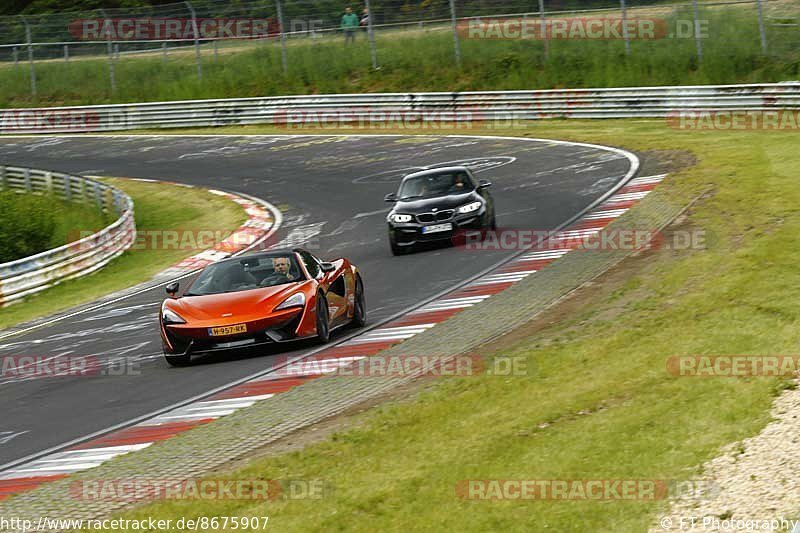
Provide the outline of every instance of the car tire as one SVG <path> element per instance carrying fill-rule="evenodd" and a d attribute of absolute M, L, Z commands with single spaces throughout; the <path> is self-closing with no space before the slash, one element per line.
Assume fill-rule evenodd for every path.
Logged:
<path fill-rule="evenodd" d="M 327 301 L 325 297 L 322 293 L 318 293 L 316 301 L 316 332 L 319 342 L 323 344 L 327 343 L 330 339 L 330 333 L 329 314 Z"/>
<path fill-rule="evenodd" d="M 191 361 L 191 355 L 187 354 L 175 355 L 171 355 L 164 353 L 165 360 L 170 366 L 177 367 L 184 367 L 189 365 Z"/>
<path fill-rule="evenodd" d="M 366 303 L 363 283 L 359 275 L 358 277 L 357 275 L 354 293 L 354 311 L 352 325 L 359 328 L 366 326 Z"/>

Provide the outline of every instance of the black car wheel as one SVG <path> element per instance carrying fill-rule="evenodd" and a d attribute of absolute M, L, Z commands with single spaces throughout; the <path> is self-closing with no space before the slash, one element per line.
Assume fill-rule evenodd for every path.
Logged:
<path fill-rule="evenodd" d="M 360 277 L 357 276 L 354 297 L 354 314 L 352 324 L 356 327 L 362 327 L 366 325 L 366 304 L 364 290 L 362 281 Z"/>
<path fill-rule="evenodd" d="M 322 293 L 317 294 L 316 313 L 316 331 L 319 341 L 323 344 L 328 342 L 330 338 L 329 317 L 329 313 L 327 301 L 325 297 Z"/>

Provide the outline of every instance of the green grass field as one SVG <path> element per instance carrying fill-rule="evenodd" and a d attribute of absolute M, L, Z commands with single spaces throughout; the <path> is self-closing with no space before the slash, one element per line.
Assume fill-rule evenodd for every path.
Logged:
<path fill-rule="evenodd" d="M 162 249 L 148 247 L 144 249 L 129 250 L 98 272 L 88 276 L 65 282 L 27 299 L 23 302 L 0 309 L 0 329 L 5 328 L 91 301 L 111 293 L 148 280 L 160 271 L 188 256 L 197 253 L 201 250 Z M 142 182 L 119 179 L 106 179 L 127 193 L 134 199 L 136 230 L 184 230 L 194 228 L 205 230 L 214 229 L 228 234 L 240 226 L 247 218 L 243 209 L 237 204 L 201 189 L 188 188 L 176 185 Z"/>
<path fill-rule="evenodd" d="M 39 105 L 86 104 L 319 93 L 409 91 L 508 90 L 652 85 L 769 82 L 796 79 L 800 74 L 799 36 L 796 29 L 769 26 L 770 53 L 763 56 L 752 6 L 725 9 L 702 9 L 701 17 L 708 20 L 708 37 L 704 42 L 704 61 L 696 59 L 695 43 L 692 37 L 631 41 L 631 55 L 626 57 L 622 40 L 558 40 L 550 42 L 549 57 L 545 57 L 542 41 L 462 39 L 463 65 L 459 68 L 454 61 L 452 35 L 447 32 L 378 34 L 377 41 L 380 70 L 372 70 L 366 38 L 360 34 L 355 46 L 345 47 L 339 35 L 314 41 L 290 41 L 288 74 L 282 73 L 279 43 L 234 43 L 238 52 L 223 49 L 216 60 L 208 45 L 203 48 L 204 81 L 198 81 L 192 50 L 173 53 L 165 64 L 159 55 L 122 57 L 114 64 L 118 93 L 111 94 L 108 62 L 103 58 L 74 60 L 67 64 L 56 60 L 37 63 Z M 32 106 L 27 65 L 0 67 L 0 107 Z M 670 30 L 677 29 L 677 20 L 691 20 L 691 11 L 683 10 L 668 16 Z"/>
<path fill-rule="evenodd" d="M 26 257 L 54 248 L 75 240 L 81 231 L 98 231 L 113 221 L 112 217 L 101 212 L 93 205 L 67 202 L 50 195 L 28 194 L 21 194 L 11 191 L 0 192 L 0 263 L 7 262 Z"/>
<path fill-rule="evenodd" d="M 455 485 L 466 479 L 703 479 L 698 466 L 718 453 L 722 445 L 757 433 L 767 422 L 773 395 L 791 384 L 778 379 L 676 378 L 665 370 L 669 356 L 695 354 L 794 354 L 800 341 L 798 291 L 800 253 L 791 245 L 800 231 L 797 133 L 745 131 L 711 132 L 678 131 L 657 120 L 633 121 L 543 121 L 518 129 L 469 132 L 555 138 L 615 145 L 645 153 L 649 157 L 694 154 L 697 164 L 673 173 L 660 192 L 685 201 L 710 187 L 712 192 L 694 206 L 681 227 L 705 230 L 708 248 L 681 253 L 662 249 L 629 260 L 567 304 L 572 310 L 545 318 L 539 328 L 516 331 L 513 339 L 489 346 L 482 353 L 521 356 L 535 372 L 514 379 L 483 376 L 429 382 L 422 394 L 403 402 L 393 402 L 350 418 L 354 425 L 302 450 L 254 459 L 236 471 L 213 474 L 213 478 L 324 480 L 333 490 L 314 500 L 242 501 L 163 501 L 125 512 L 124 517 L 270 516 L 269 526 L 292 531 L 407 531 L 412 530 L 643 531 L 665 507 L 665 502 L 507 501 L 463 501 L 456 496 Z M 237 132 L 268 132 L 267 128 L 247 128 Z"/>

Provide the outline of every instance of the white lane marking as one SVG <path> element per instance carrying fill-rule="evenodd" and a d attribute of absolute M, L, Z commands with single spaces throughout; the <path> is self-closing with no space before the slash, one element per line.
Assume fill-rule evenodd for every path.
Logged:
<path fill-rule="evenodd" d="M 392 209 L 382 209 L 378 210 L 374 210 L 376 211 L 358 213 L 352 218 L 356 219 L 371 216 L 386 213 L 387 213 Z"/>
<path fill-rule="evenodd" d="M 30 431 L 26 430 L 24 431 L 15 432 L 11 431 L 0 431 L 0 445 L 6 444 L 18 436 L 22 435 Z"/>
<path fill-rule="evenodd" d="M 616 195 L 609 199 L 608 204 L 618 203 L 619 202 L 631 200 L 639 200 L 644 198 L 651 191 L 640 191 L 642 192 L 624 193 Z"/>
<path fill-rule="evenodd" d="M 265 395 L 245 396 L 240 397 L 218 400 L 211 400 L 197 403 L 205 405 L 218 405 L 235 404 L 240 403 L 244 401 L 248 401 L 254 403 L 263 399 L 267 399 L 273 396 L 273 394 L 263 394 Z"/>
<path fill-rule="evenodd" d="M 236 412 L 236 409 L 231 409 L 229 410 L 220 410 L 215 412 L 203 413 L 193 413 L 195 414 L 188 413 L 160 416 L 152 421 L 175 421 L 184 420 L 189 421 L 195 419 L 216 419 Z"/>
<path fill-rule="evenodd" d="M 72 450 L 49 455 L 28 464 L 23 468 L 19 468 L 3 473 L 0 479 L 13 479 L 21 477 L 19 474 L 51 472 L 56 473 L 70 473 L 95 467 L 112 458 L 152 446 L 152 442 L 133 445 L 104 447 L 81 450 Z"/>
<path fill-rule="evenodd" d="M 69 450 L 62 453 L 69 453 L 78 454 L 97 451 L 99 450 L 108 451 L 114 451 L 120 453 L 125 453 L 138 450 L 143 449 L 151 445 L 153 443 L 143 443 L 139 444 L 123 445 L 84 449 L 78 450 Z"/>
<path fill-rule="evenodd" d="M 628 209 L 613 209 L 609 210 L 595 211 L 586 215 L 582 220 L 593 220 L 600 219 L 617 218 L 624 214 Z"/>
<path fill-rule="evenodd" d="M 536 270 L 531 270 L 527 271 L 523 271 L 493 274 L 479 279 L 475 284 L 491 283 L 507 281 L 520 280 L 536 272 Z"/>
<path fill-rule="evenodd" d="M 570 251 L 569 249 L 565 249 L 555 249 L 530 252 L 521 256 L 513 262 L 524 262 L 537 260 L 556 259 L 561 257 Z"/>
<path fill-rule="evenodd" d="M 668 174 L 661 174 L 659 175 L 648 176 L 638 177 L 633 179 L 628 182 L 625 186 L 636 186 L 641 185 L 658 183 L 664 179 Z"/>

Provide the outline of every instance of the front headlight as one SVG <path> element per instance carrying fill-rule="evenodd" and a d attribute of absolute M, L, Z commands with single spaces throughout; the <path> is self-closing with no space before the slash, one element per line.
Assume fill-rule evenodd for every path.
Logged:
<path fill-rule="evenodd" d="M 162 319 L 165 324 L 184 324 L 187 322 L 175 312 L 166 308 L 162 308 Z"/>
<path fill-rule="evenodd" d="M 296 293 L 285 300 L 274 309 L 275 311 L 288 308 L 295 307 L 303 307 L 305 304 L 305 297 L 303 293 Z"/>
<path fill-rule="evenodd" d="M 476 211 L 481 208 L 483 204 L 479 201 L 475 201 L 464 205 L 458 208 L 458 213 L 464 214 Z"/>
<path fill-rule="evenodd" d="M 396 214 L 391 214 L 389 217 L 390 221 L 398 223 L 403 223 L 410 222 L 412 219 L 412 215 L 406 214 L 398 214 L 394 213 Z"/>

